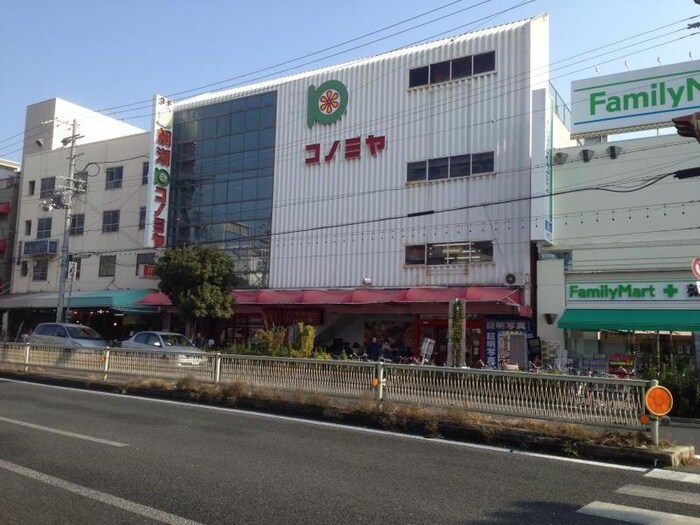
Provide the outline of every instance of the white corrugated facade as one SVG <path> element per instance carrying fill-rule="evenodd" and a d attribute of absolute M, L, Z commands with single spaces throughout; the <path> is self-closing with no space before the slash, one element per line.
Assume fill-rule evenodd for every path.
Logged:
<path fill-rule="evenodd" d="M 357 287 L 365 276 L 377 287 L 398 287 L 464 285 L 503 285 L 505 274 L 516 274 L 519 284 L 525 282 L 530 270 L 530 164 L 533 122 L 532 105 L 533 90 L 548 88 L 548 17 L 542 16 L 299 75 L 196 98 L 177 104 L 177 111 L 265 91 L 277 90 L 277 110 L 271 250 L 269 288 Z M 405 245 L 460 241 L 494 241 L 494 262 L 464 265 L 409 267 L 405 265 Z M 407 164 L 414 161 L 494 151 L 494 173 L 420 183 L 407 181 Z M 429 86 L 409 88 L 409 70 L 426 65 L 495 50 L 496 71 Z M 345 114 L 335 124 L 307 126 L 308 86 L 318 86 L 329 80 L 342 81 L 350 96 Z M 362 140 L 361 159 L 344 159 L 344 141 L 358 137 Z M 384 136 L 386 148 L 372 156 L 365 141 L 369 136 Z M 306 164 L 307 146 L 319 143 L 321 158 L 319 164 Z M 324 161 L 337 140 L 338 144 L 334 159 Z M 517 200 L 508 204 L 479 206 L 501 200 Z M 434 211 L 431 215 L 408 218 L 409 214 Z"/>

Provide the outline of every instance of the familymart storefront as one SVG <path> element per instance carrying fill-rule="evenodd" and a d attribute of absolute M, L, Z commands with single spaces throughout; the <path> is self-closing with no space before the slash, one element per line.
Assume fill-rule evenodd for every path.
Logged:
<path fill-rule="evenodd" d="M 654 366 L 658 363 L 700 369 L 700 294 L 696 282 L 690 279 L 622 281 L 567 281 L 565 285 L 565 310 L 558 322 L 559 328 L 565 329 L 565 342 L 569 360 L 579 368 L 615 373 L 619 367 L 638 370 L 646 366 Z"/>

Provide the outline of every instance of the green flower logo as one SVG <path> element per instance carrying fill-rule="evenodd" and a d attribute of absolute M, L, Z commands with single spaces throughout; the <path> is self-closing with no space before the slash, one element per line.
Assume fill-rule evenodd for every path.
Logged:
<path fill-rule="evenodd" d="M 312 85 L 308 88 L 307 123 L 309 129 L 317 122 L 324 124 L 329 124 L 337 121 L 342 116 L 346 109 L 348 101 L 348 94 L 347 89 L 340 81 L 333 80 L 322 83 L 318 88 Z"/>

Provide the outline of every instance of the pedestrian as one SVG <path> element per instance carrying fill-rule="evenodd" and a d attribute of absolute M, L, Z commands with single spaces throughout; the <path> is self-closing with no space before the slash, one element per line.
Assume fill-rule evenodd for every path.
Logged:
<path fill-rule="evenodd" d="M 370 341 L 367 346 L 366 352 L 369 360 L 377 361 L 379 357 L 380 347 L 376 337 L 372 337 Z"/>
<path fill-rule="evenodd" d="M 388 339 L 384 339 L 384 341 L 381 346 L 380 353 L 380 358 L 383 359 L 391 359 L 391 346 Z"/>
<path fill-rule="evenodd" d="M 198 348 L 203 348 L 205 341 L 201 333 L 197 332 L 192 341 L 194 345 Z"/>

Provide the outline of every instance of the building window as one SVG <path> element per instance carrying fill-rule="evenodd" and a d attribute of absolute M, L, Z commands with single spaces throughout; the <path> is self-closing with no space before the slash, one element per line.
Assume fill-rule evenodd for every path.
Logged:
<path fill-rule="evenodd" d="M 105 189 L 108 190 L 113 189 L 117 189 L 122 187 L 123 174 L 123 166 L 115 166 L 117 167 L 106 168 L 106 184 Z"/>
<path fill-rule="evenodd" d="M 75 214 L 71 216 L 70 233 L 71 236 L 84 235 L 84 230 L 85 214 Z"/>
<path fill-rule="evenodd" d="M 474 55 L 473 60 L 473 75 L 489 72 L 495 70 L 495 52 L 491 52 Z"/>
<path fill-rule="evenodd" d="M 406 246 L 405 253 L 405 265 L 425 265 L 425 255 L 426 247 L 423 243 L 423 245 L 412 245 Z"/>
<path fill-rule="evenodd" d="M 458 178 L 476 174 L 493 173 L 494 169 L 494 152 L 483 152 L 485 153 L 470 154 L 432 159 L 426 161 L 412 162 L 407 164 L 407 182 L 413 182 L 429 180 L 435 180 L 451 178 Z"/>
<path fill-rule="evenodd" d="M 408 245 L 405 249 L 405 265 L 440 265 L 463 264 L 489 262 L 493 262 L 493 245 L 492 241 L 478 241 L 473 242 L 434 243 L 425 245 Z"/>
<path fill-rule="evenodd" d="M 29 196 L 33 196 L 35 193 L 35 187 L 36 185 L 34 180 L 30 180 L 32 181 L 28 181 L 28 194 Z"/>
<path fill-rule="evenodd" d="M 46 281 L 48 273 L 48 259 L 36 259 L 33 262 L 32 281 Z"/>
<path fill-rule="evenodd" d="M 472 154 L 472 165 L 471 174 L 490 173 L 494 171 L 494 155 L 492 151 L 487 153 Z"/>
<path fill-rule="evenodd" d="M 452 80 L 469 77 L 475 75 L 495 71 L 495 51 L 457 58 L 452 60 L 439 62 L 413 69 L 409 70 L 409 88 L 442 83 Z"/>
<path fill-rule="evenodd" d="M 116 255 L 104 255 L 100 256 L 99 265 L 99 277 L 114 277 L 116 270 Z"/>
<path fill-rule="evenodd" d="M 449 158 L 445 157 L 444 158 L 432 159 L 428 161 L 428 179 L 431 180 L 445 179 L 448 178 L 449 172 Z"/>
<path fill-rule="evenodd" d="M 31 236 L 32 232 L 32 221 L 30 220 L 25 220 L 25 236 Z"/>
<path fill-rule="evenodd" d="M 451 61 L 445 61 L 438 63 L 430 65 L 430 83 L 432 84 L 444 82 L 450 80 Z"/>
<path fill-rule="evenodd" d="M 41 181 L 40 194 L 40 198 L 48 198 L 53 196 L 55 189 L 55 184 L 56 180 L 55 177 L 50 177 L 48 178 L 42 178 Z"/>
<path fill-rule="evenodd" d="M 22 277 L 26 277 L 28 274 L 28 261 L 22 261 L 21 264 L 21 275 Z"/>
<path fill-rule="evenodd" d="M 139 275 L 140 268 L 145 264 L 155 265 L 155 252 L 151 252 L 147 253 L 141 253 L 137 254 L 136 267 L 136 275 Z"/>
<path fill-rule="evenodd" d="M 111 210 L 103 212 L 103 218 L 102 233 L 110 233 L 119 232 L 120 210 Z"/>
<path fill-rule="evenodd" d="M 142 185 L 147 185 L 149 182 L 149 162 L 143 162 L 142 171 Z"/>
<path fill-rule="evenodd" d="M 139 230 L 143 230 L 145 229 L 146 221 L 146 207 L 142 207 L 140 208 L 139 217 L 139 227 L 138 225 Z"/>
<path fill-rule="evenodd" d="M 37 222 L 37 232 L 36 239 L 43 239 L 51 237 L 52 221 L 52 217 L 46 218 L 39 218 Z"/>

